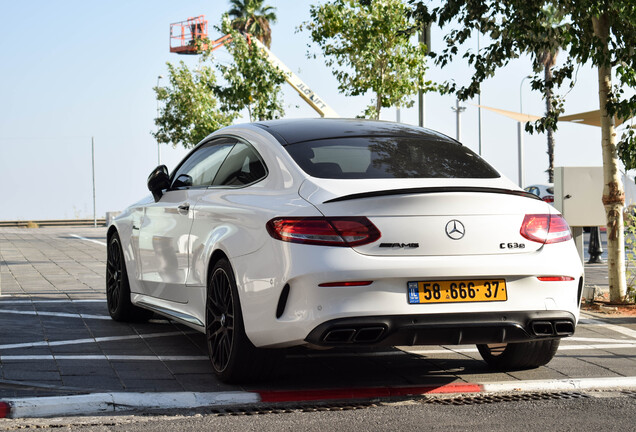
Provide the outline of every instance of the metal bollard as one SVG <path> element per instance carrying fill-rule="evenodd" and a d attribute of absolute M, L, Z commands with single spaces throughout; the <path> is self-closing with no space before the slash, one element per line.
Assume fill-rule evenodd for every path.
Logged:
<path fill-rule="evenodd" d="M 588 264 L 597 263 L 603 263 L 601 256 L 603 252 L 600 239 L 600 227 L 596 226 L 590 228 L 590 239 L 588 248 L 588 252 L 590 256 Z"/>

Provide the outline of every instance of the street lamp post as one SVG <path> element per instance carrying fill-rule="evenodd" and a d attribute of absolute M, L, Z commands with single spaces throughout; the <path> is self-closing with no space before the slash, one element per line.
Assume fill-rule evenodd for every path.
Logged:
<path fill-rule="evenodd" d="M 456 99 L 456 103 L 455 107 L 451 107 L 451 110 L 455 112 L 456 114 L 456 139 L 457 141 L 461 141 L 461 114 L 464 110 L 465 112 L 466 107 L 460 105 L 460 103 L 459 99 Z"/>
<path fill-rule="evenodd" d="M 524 177 L 523 142 L 523 135 L 522 124 L 523 122 L 519 121 L 518 124 L 518 182 L 520 187 L 523 188 L 524 184 Z M 521 80 L 520 87 L 520 113 L 523 114 L 522 95 L 522 88 L 523 84 L 526 79 L 531 78 L 531 76 L 526 76 Z"/>
<path fill-rule="evenodd" d="M 161 157 L 160 142 L 157 142 L 158 165 L 161 165 Z M 159 112 L 160 108 L 159 103 L 159 99 L 157 99 L 157 118 L 159 118 Z M 164 76 L 160 75 L 157 78 L 157 88 L 159 87 L 159 83 L 160 81 L 163 77 Z"/>

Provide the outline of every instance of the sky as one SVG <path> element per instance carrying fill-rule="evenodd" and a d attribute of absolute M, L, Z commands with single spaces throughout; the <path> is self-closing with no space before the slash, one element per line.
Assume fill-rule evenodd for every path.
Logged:
<path fill-rule="evenodd" d="M 158 146 L 152 135 L 157 104 L 152 88 L 157 85 L 158 76 L 166 74 L 166 62 L 196 64 L 197 57 L 169 53 L 169 24 L 203 14 L 210 22 L 210 38 L 222 36 L 213 27 L 229 7 L 226 0 L 188 1 L 112 0 L 104 2 L 62 0 L 56 1 L 34 0 L 27 2 L 0 0 L 3 13 L 3 34 L 0 45 L 0 220 L 19 220 L 91 218 L 93 214 L 91 143 L 94 138 L 96 214 L 101 218 L 109 211 L 120 211 L 147 195 L 146 178 L 158 161 Z M 338 83 L 320 55 L 315 59 L 307 57 L 306 52 L 320 54 L 318 47 L 310 47 L 308 34 L 295 29 L 309 18 L 309 6 L 318 0 L 268 0 L 275 7 L 278 19 L 272 26 L 272 51 L 342 117 L 356 117 L 371 101 L 372 95 L 348 97 L 338 92 Z M 531 91 L 529 80 L 521 80 L 531 72 L 530 58 L 522 58 L 512 62 L 482 86 L 481 104 L 518 112 L 521 92 L 524 112 L 539 115 L 545 110 L 540 93 Z M 482 156 L 506 176 L 517 181 L 517 122 L 482 109 Z M 556 134 L 555 166 L 601 166 L 600 127 L 562 123 Z M 569 91 L 565 108 L 566 114 L 598 109 L 598 87 L 594 70 L 584 65 L 579 68 L 575 88 Z M 425 126 L 455 137 L 456 131 L 455 101 L 453 97 L 430 93 L 426 95 Z M 546 136 L 524 134 L 525 185 L 547 182 Z M 474 100 L 468 103 L 461 117 L 461 141 L 473 150 L 478 150 L 478 112 Z M 465 84 L 471 73 L 464 63 L 456 62 L 441 70 L 431 63 L 427 76 L 435 82 L 452 77 Z M 304 103 L 291 87 L 284 85 L 286 117 L 317 117 L 316 113 Z M 188 150 L 161 145 L 161 161 L 172 171 Z M 417 106 L 401 110 L 401 122 L 417 125 Z M 443 31 L 433 27 L 432 50 L 442 47 Z M 382 120 L 396 120 L 396 109 L 390 108 L 382 111 Z M 230 62 L 230 56 L 221 49 L 215 61 Z"/>

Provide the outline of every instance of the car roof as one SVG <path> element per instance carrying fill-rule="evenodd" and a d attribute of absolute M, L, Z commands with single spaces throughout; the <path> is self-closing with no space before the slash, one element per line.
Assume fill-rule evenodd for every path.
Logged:
<path fill-rule="evenodd" d="M 337 138 L 369 136 L 380 137 L 380 136 L 421 138 L 430 141 L 444 141 L 459 144 L 456 140 L 429 129 L 398 123 L 361 119 L 308 118 L 306 119 L 285 119 L 255 122 L 254 125 L 265 130 L 275 137 L 283 146 L 308 141 Z"/>

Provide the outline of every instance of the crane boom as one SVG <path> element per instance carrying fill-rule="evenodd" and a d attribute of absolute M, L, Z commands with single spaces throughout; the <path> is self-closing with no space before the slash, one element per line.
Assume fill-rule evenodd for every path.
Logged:
<path fill-rule="evenodd" d="M 340 116 L 305 83 L 295 74 L 257 38 L 253 37 L 252 36 L 251 41 L 264 52 L 269 62 L 274 66 L 279 68 L 285 75 L 285 79 L 289 85 L 297 91 L 301 98 L 307 102 L 321 117 L 329 117 L 336 118 Z"/>

